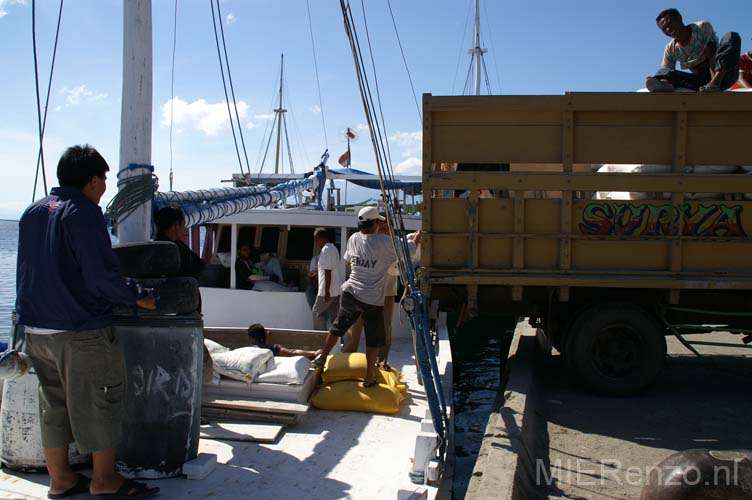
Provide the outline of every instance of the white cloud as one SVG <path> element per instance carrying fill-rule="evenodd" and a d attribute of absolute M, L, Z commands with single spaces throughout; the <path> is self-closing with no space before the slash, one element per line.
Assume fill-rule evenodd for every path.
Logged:
<path fill-rule="evenodd" d="M 27 3 L 26 0 L 0 0 L 0 18 L 4 17 L 8 14 L 7 7 L 11 5 L 24 5 Z"/>
<path fill-rule="evenodd" d="M 226 17 L 226 24 L 230 25 L 231 24 L 235 23 L 237 19 L 235 15 L 231 13 L 229 13 Z"/>
<path fill-rule="evenodd" d="M 309 107 L 309 111 L 310 111 L 313 113 L 321 113 L 321 107 L 318 105 L 313 105 Z"/>
<path fill-rule="evenodd" d="M 96 93 L 91 91 L 85 83 L 72 88 L 64 87 L 58 92 L 65 97 L 66 106 L 74 106 L 82 103 L 83 102 L 93 102 L 100 101 L 108 97 L 108 93 Z"/>
<path fill-rule="evenodd" d="M 398 164 L 395 168 L 395 173 L 401 175 L 422 175 L 422 159 L 415 157 L 410 157 L 403 161 Z"/>
<path fill-rule="evenodd" d="M 224 129 L 228 127 L 229 120 L 226 102 L 209 103 L 204 99 L 199 99 L 191 103 L 184 101 L 176 96 L 173 101 L 173 125 L 181 126 L 200 131 L 209 136 L 215 136 Z M 170 127 L 170 99 L 161 108 L 162 115 L 160 123 L 161 127 Z M 238 114 L 241 120 L 246 120 L 248 112 L 248 104 L 240 100 L 237 104 Z"/>
<path fill-rule="evenodd" d="M 267 113 L 269 114 L 254 114 L 253 118 L 257 120 L 268 120 L 273 118 L 275 114 L 271 113 Z"/>
<path fill-rule="evenodd" d="M 361 123 L 359 123 L 355 128 L 356 133 L 360 134 L 365 133 L 369 133 L 370 129 L 368 125 Z"/>
<path fill-rule="evenodd" d="M 398 132 L 389 137 L 390 141 L 403 148 L 402 155 L 404 157 L 410 157 L 421 153 L 422 149 L 422 130 L 411 132 Z"/>
<path fill-rule="evenodd" d="M 58 105 L 56 107 L 55 105 L 54 111 L 58 112 L 61 111 L 61 107 L 62 106 Z"/>

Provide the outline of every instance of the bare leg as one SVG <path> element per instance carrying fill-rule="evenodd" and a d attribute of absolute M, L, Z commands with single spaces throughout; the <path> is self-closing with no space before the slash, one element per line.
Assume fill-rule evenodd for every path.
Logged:
<path fill-rule="evenodd" d="M 314 360 L 314 364 L 319 366 L 323 366 L 326 359 L 329 354 L 340 338 L 336 336 L 328 332 L 323 349 L 319 353 Z"/>
<path fill-rule="evenodd" d="M 380 348 L 378 347 L 366 347 L 367 370 L 366 373 L 365 381 L 368 382 L 374 381 L 376 378 L 376 363 L 378 356 Z"/>
<path fill-rule="evenodd" d="M 68 458 L 68 447 L 64 448 L 45 448 L 44 451 L 48 471 L 50 478 L 49 494 L 57 494 L 65 492 L 76 484 L 78 480 L 77 474 L 71 469 Z"/>
<path fill-rule="evenodd" d="M 92 495 L 112 493 L 116 492 L 122 486 L 124 478 L 115 472 L 115 448 L 110 448 L 100 451 L 96 451 L 92 453 L 93 470 L 90 491 Z"/>
<path fill-rule="evenodd" d="M 395 301 L 394 303 L 393 297 L 387 297 L 384 306 L 384 319 L 385 341 L 385 345 L 380 348 L 378 363 L 386 366 L 392 342 L 392 323 L 394 307 Z"/>

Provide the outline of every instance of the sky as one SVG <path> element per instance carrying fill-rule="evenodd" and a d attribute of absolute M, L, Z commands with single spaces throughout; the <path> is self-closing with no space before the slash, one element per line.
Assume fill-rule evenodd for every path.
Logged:
<path fill-rule="evenodd" d="M 666 39 L 653 22 L 660 9 L 674 6 L 682 11 L 685 21 L 710 20 L 719 35 L 731 30 L 740 32 L 744 51 L 752 50 L 752 3 L 748 0 L 675 0 L 672 5 L 649 0 L 531 0 L 527 1 L 481 0 L 481 39 L 493 94 L 560 94 L 567 91 L 633 91 L 643 86 L 645 76 L 658 69 Z M 359 133 L 352 146 L 353 167 L 375 173 L 373 154 L 338 0 L 309 0 L 322 98 L 319 102 L 306 0 L 222 0 L 220 5 L 237 101 L 252 170 L 258 172 L 264 136 L 273 108 L 281 55 L 285 54 L 289 128 L 297 172 L 314 167 L 327 145 L 331 154 L 330 167 L 346 148 L 344 132 L 349 126 Z M 98 148 L 114 170 L 118 166 L 122 61 L 122 0 L 67 0 L 64 9 L 44 143 L 48 184 L 55 186 L 55 166 L 65 147 L 86 142 Z M 173 164 L 175 190 L 215 187 L 239 170 L 222 88 L 209 0 L 178 0 L 173 111 Z M 31 26 L 31 0 L 0 0 L 0 218 L 17 219 L 31 200 L 38 146 Z M 473 0 L 389 0 L 419 103 L 423 92 L 438 95 L 462 94 L 470 59 Z M 384 116 L 395 168 L 401 174 L 419 174 L 421 162 L 421 122 L 406 73 L 386 0 L 354 0 L 352 4 L 361 38 L 365 36 L 363 2 L 380 86 Z M 170 164 L 170 112 L 174 0 L 153 0 L 153 126 L 152 159 L 163 190 L 167 190 Z M 37 43 L 42 99 L 46 90 L 59 3 L 53 0 L 37 1 Z M 355 202 L 379 195 L 373 191 L 349 188 L 348 201 Z M 115 182 L 111 182 L 102 204 L 115 193 Z M 264 173 L 274 167 L 267 161 Z"/>

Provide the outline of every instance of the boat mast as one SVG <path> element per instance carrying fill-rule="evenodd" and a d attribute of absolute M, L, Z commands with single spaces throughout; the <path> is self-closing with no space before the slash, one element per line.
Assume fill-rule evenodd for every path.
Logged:
<path fill-rule="evenodd" d="M 123 65 L 120 144 L 118 180 L 150 173 L 150 169 L 141 167 L 151 165 L 152 106 L 152 0 L 124 0 L 123 5 Z M 117 227 L 119 243 L 127 243 L 148 241 L 151 237 L 151 203 L 149 199 L 120 222 Z"/>
<path fill-rule="evenodd" d="M 480 47 L 480 17 L 479 6 L 480 0 L 475 0 L 475 18 L 474 41 L 474 47 L 469 51 L 472 55 L 475 66 L 475 95 L 480 95 L 481 91 L 482 59 L 483 54 L 488 51 Z"/>
<path fill-rule="evenodd" d="M 279 107 L 273 111 L 277 114 L 277 134 L 276 151 L 275 174 L 279 173 L 282 130 L 282 123 L 284 119 L 284 113 L 288 112 L 283 107 L 283 97 L 284 65 L 284 53 L 281 56 L 280 82 L 279 93 Z"/>

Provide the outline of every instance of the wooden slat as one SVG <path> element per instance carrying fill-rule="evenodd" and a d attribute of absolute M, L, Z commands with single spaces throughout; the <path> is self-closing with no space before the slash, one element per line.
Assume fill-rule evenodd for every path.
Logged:
<path fill-rule="evenodd" d="M 736 174 L 721 174 L 717 175 L 689 174 L 601 173 L 562 173 L 540 172 L 509 173 L 469 172 L 432 173 L 424 185 L 425 189 L 459 189 L 463 190 L 482 189 L 508 190 L 577 191 L 621 191 L 644 192 L 695 192 L 752 193 L 752 176 Z"/>
<path fill-rule="evenodd" d="M 615 93 L 570 93 L 559 96 L 434 96 L 428 95 L 424 96 L 424 111 L 438 112 L 495 111 L 562 110 L 569 109 L 576 111 L 671 111 L 752 112 L 752 95 L 745 93 L 721 93 L 714 95 L 696 94 Z"/>
<path fill-rule="evenodd" d="M 296 423 L 300 420 L 300 415 L 260 412 L 254 412 L 222 408 L 208 407 L 202 407 L 202 416 L 212 418 L 231 419 L 252 422 L 265 422 L 286 425 L 291 425 Z"/>
<path fill-rule="evenodd" d="M 433 285 L 496 286 L 549 286 L 635 288 L 658 289 L 689 289 L 712 290 L 752 290 L 752 279 L 721 279 L 711 276 L 682 279 L 636 274 L 632 276 L 601 274 L 587 276 L 583 275 L 559 275 L 551 274 L 539 276 L 530 274 L 490 275 L 466 274 L 443 276 L 432 275 L 428 278 Z"/>
<path fill-rule="evenodd" d="M 683 172 L 686 165 L 687 114 L 687 111 L 678 111 L 675 118 L 674 137 L 673 168 L 674 172 L 679 173 Z M 671 271 L 679 273 L 682 269 L 682 263 L 683 255 L 681 234 L 683 234 L 684 221 L 684 217 L 677 217 L 674 222 L 673 227 L 675 235 L 671 244 L 670 261 L 670 265 Z M 680 208 L 684 203 L 684 192 L 677 192 L 672 194 L 672 204 L 676 213 L 680 213 Z"/>
<path fill-rule="evenodd" d="M 479 212 L 479 192 L 476 190 L 470 193 L 468 212 L 468 216 L 470 233 L 470 238 L 467 240 L 470 247 L 468 254 L 469 268 L 477 268 L 479 265 L 479 242 L 478 238 Z"/>
<path fill-rule="evenodd" d="M 267 342 L 272 344 L 276 343 L 292 349 L 315 350 L 321 348 L 327 333 L 313 330 L 300 330 L 267 328 Z M 204 337 L 216 342 L 226 347 L 233 349 L 248 346 L 249 342 L 246 328 L 238 327 L 204 327 Z"/>
<path fill-rule="evenodd" d="M 231 409 L 235 410 L 268 413 L 275 413 L 299 415 L 307 413 L 310 405 L 295 403 L 264 400 L 247 399 L 239 400 L 233 400 L 205 398 L 202 402 L 202 406 L 207 407 Z"/>
<path fill-rule="evenodd" d="M 257 423 L 218 421 L 200 427 L 200 439 L 206 439 L 232 441 L 251 442 L 271 443 L 276 442 L 285 425 L 269 423 Z"/>
<path fill-rule="evenodd" d="M 431 94 L 424 94 L 423 99 L 423 118 L 422 149 L 423 153 L 422 160 L 422 166 L 423 186 L 428 186 L 427 181 L 432 169 L 431 150 L 431 145 L 432 113 L 426 109 L 426 105 L 430 100 Z M 427 267 L 432 266 L 432 243 L 431 239 L 432 219 L 432 203 L 424 199 L 422 206 L 422 231 L 426 234 L 423 234 L 421 242 L 422 247 L 421 256 L 421 265 Z M 425 189 L 423 192 L 427 199 L 433 196 L 430 190 Z"/>
<path fill-rule="evenodd" d="M 573 191 L 563 191 L 562 195 L 560 220 L 561 224 L 561 232 L 563 236 L 560 241 L 559 256 L 559 267 L 565 270 L 571 268 L 572 257 L 571 253 L 572 249 L 571 240 L 570 236 L 572 232 L 572 205 Z M 575 156 L 574 129 L 575 116 L 573 111 L 563 111 L 562 116 L 563 125 L 562 134 L 562 168 L 564 173 L 571 173 Z"/>

